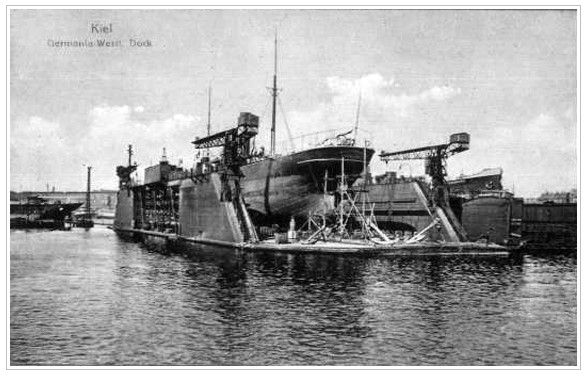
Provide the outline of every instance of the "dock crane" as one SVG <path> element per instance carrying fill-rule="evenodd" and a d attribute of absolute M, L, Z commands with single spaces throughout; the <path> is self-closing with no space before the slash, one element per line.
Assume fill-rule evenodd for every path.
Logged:
<path fill-rule="evenodd" d="M 241 113 L 238 119 L 238 123 L 237 127 L 233 128 L 199 139 L 192 141 L 194 145 L 195 149 L 207 149 L 219 147 L 223 147 L 221 166 L 230 169 L 234 172 L 237 173 L 239 167 L 246 162 L 247 159 L 251 157 L 251 149 L 250 140 L 257 135 L 258 127 L 259 117 L 250 113 Z"/>
<path fill-rule="evenodd" d="M 256 243 L 259 239 L 255 227 L 248 213 L 246 204 L 242 195 L 240 183 L 240 179 L 243 175 L 240 169 L 252 156 L 251 139 L 257 135 L 258 131 L 259 117 L 246 111 L 239 114 L 237 126 L 233 128 L 210 135 L 201 139 L 197 139 L 191 142 L 196 149 L 209 149 L 218 147 L 222 148 L 222 155 L 218 171 L 221 181 L 221 201 L 232 204 L 238 218 L 238 222 L 245 236 L 245 240 L 250 240 Z"/>
<path fill-rule="evenodd" d="M 447 158 L 453 155 L 469 150 L 470 136 L 467 132 L 451 134 L 448 143 L 422 147 L 392 152 L 382 152 L 379 156 L 381 160 L 387 163 L 396 160 L 416 160 L 421 159 L 425 160 L 425 171 L 431 178 L 432 193 L 430 199 L 434 207 L 442 209 L 437 213 L 441 216 L 445 215 L 448 219 L 450 225 L 460 240 L 464 240 L 468 237 L 449 206 L 449 194 L 445 177 L 447 175 L 445 167 Z"/>
<path fill-rule="evenodd" d="M 458 153 L 469 150 L 470 135 L 467 133 L 457 133 L 451 135 L 448 143 L 429 146 L 392 152 L 382 152 L 379 156 L 381 160 L 387 163 L 394 160 L 410 160 L 425 159 L 425 173 L 431 177 L 433 190 L 435 193 L 433 200 L 435 204 L 441 204 L 440 200 L 446 199 L 445 195 L 440 196 L 436 194 L 441 189 L 446 189 L 446 184 L 445 176 L 447 175 L 445 167 L 447 158 Z"/>

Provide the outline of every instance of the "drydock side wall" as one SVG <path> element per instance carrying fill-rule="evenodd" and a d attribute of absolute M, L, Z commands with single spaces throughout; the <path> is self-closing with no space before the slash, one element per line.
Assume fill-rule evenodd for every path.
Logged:
<path fill-rule="evenodd" d="M 432 215 L 428 208 L 427 200 L 416 182 L 397 182 L 390 184 L 376 184 L 368 186 L 368 196 L 367 200 L 369 209 L 374 204 L 374 213 L 379 226 L 383 229 L 388 230 L 404 229 L 409 227 L 415 231 L 419 231 L 429 225 L 432 220 Z"/>
<path fill-rule="evenodd" d="M 119 229 L 126 230 L 130 230 L 134 228 L 133 219 L 133 205 L 134 199 L 132 190 L 123 189 L 118 191 L 116 196 L 117 200 L 115 212 L 114 228 Z"/>
<path fill-rule="evenodd" d="M 524 238 L 528 240 L 530 246 L 536 247 L 559 248 L 572 248 L 577 247 L 577 203 L 555 203 L 553 204 L 523 204 L 523 210 L 522 231 Z"/>
<path fill-rule="evenodd" d="M 497 244 L 503 244 L 509 238 L 511 234 L 520 234 L 520 228 L 522 213 L 522 200 L 513 198 L 487 197 L 481 197 L 465 202 L 462 206 L 462 224 L 470 237 L 470 240 L 475 241 L 484 237 Z"/>
<path fill-rule="evenodd" d="M 219 174 L 211 174 L 198 181 L 194 181 L 187 179 L 182 181 L 180 187 L 180 206 L 179 211 L 180 235 L 188 237 L 219 240 L 229 242 L 238 243 L 243 241 L 243 237 L 233 204 L 230 202 L 221 201 L 221 194 L 222 188 Z"/>
<path fill-rule="evenodd" d="M 399 230 L 404 231 L 409 230 L 418 232 L 428 227 L 436 216 L 441 220 L 435 230 L 428 231 L 428 235 L 431 240 L 442 240 L 454 242 L 467 239 L 467 234 L 462 230 L 458 219 L 451 211 L 451 207 L 437 208 L 429 208 L 429 200 L 419 181 L 396 181 L 389 183 L 368 185 L 367 200 L 368 208 L 373 207 L 378 225 L 381 229 L 391 231 Z M 361 202 L 361 196 L 359 196 L 358 202 Z"/>

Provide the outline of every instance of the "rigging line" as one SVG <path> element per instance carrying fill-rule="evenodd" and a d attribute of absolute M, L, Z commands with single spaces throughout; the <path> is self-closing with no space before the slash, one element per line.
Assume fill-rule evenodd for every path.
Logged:
<path fill-rule="evenodd" d="M 271 98 L 269 97 L 267 97 L 265 106 L 264 107 L 263 113 L 261 114 L 260 119 L 261 120 L 265 119 L 265 114 L 266 116 L 267 111 L 270 101 Z"/>
<path fill-rule="evenodd" d="M 207 136 L 210 136 L 211 128 L 211 102 L 212 86 L 211 81 L 209 81 L 208 90 L 208 103 L 207 124 Z M 210 155 L 210 149 L 206 149 L 206 156 L 209 157 Z"/>
<path fill-rule="evenodd" d="M 354 132 L 354 139 L 353 137 L 354 143 L 355 143 L 357 136 L 358 126 L 359 128 L 360 110 L 361 106 L 362 92 L 361 87 L 360 87 L 358 103 L 356 115 L 356 120 Z"/>
<path fill-rule="evenodd" d="M 270 100 L 269 96 L 266 100 L 266 105 L 265 103 L 264 109 L 260 117 L 259 116 L 260 122 L 264 120 L 269 106 Z M 252 150 L 255 150 L 256 148 L 256 138 L 255 136 L 252 140 Z"/>
<path fill-rule="evenodd" d="M 290 128 L 287 122 L 286 115 L 285 117 L 285 112 L 283 108 L 282 102 L 280 97 L 278 97 L 278 101 L 279 105 L 286 128 L 289 140 L 290 146 L 292 151 L 294 151 L 294 145 L 293 138 L 291 133 Z"/>

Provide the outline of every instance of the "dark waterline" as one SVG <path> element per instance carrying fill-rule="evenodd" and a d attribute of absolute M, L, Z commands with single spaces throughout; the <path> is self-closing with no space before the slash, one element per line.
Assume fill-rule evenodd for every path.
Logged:
<path fill-rule="evenodd" d="M 189 256 L 162 254 L 140 244 L 124 241 L 103 226 L 89 230 L 75 229 L 69 232 L 49 231 L 10 231 L 10 365 L 74 366 L 129 365 L 298 366 L 575 366 L 577 361 L 576 278 L 576 258 L 568 256 L 526 256 L 518 258 L 410 257 L 366 258 L 333 256 L 248 253 L 207 248 Z"/>

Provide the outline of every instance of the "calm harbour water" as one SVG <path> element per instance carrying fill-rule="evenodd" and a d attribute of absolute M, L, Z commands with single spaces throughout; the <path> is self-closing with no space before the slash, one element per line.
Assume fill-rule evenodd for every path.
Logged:
<path fill-rule="evenodd" d="M 365 258 L 336 256 L 247 253 L 209 248 L 190 256 L 162 254 L 139 244 L 125 241 L 106 228 L 97 227 L 91 230 L 75 229 L 69 232 L 49 231 L 10 231 L 10 365 L 91 366 L 109 365 L 274 366 L 574 366 L 577 361 L 577 281 L 576 257 L 563 256 L 527 256 L 514 258 L 414 257 Z"/>

